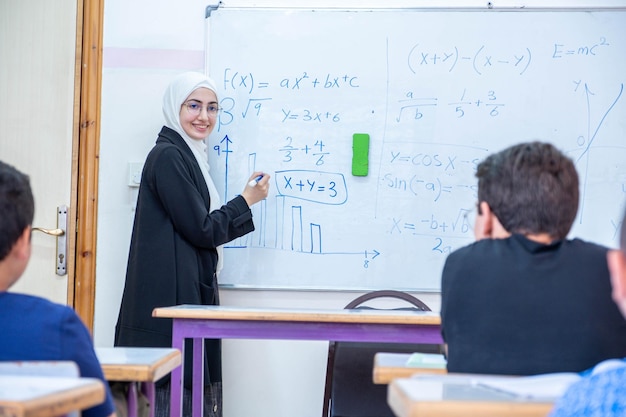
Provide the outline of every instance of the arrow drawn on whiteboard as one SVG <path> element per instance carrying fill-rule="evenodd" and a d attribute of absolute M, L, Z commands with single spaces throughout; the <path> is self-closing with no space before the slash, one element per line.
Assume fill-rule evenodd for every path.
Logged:
<path fill-rule="evenodd" d="M 227 201 L 228 191 L 228 180 L 227 182 L 228 176 L 229 160 L 229 156 L 232 151 L 229 148 L 230 143 L 232 143 L 232 142 L 226 134 L 225 136 L 220 142 L 224 148 L 226 149 L 222 151 L 226 153 L 225 162 L 225 175 L 224 173 L 225 188 L 224 201 Z"/>
<path fill-rule="evenodd" d="M 589 136 L 591 132 L 591 114 L 590 95 L 595 95 L 590 90 L 586 82 L 584 85 L 585 89 L 585 97 L 587 102 L 587 106 L 588 138 L 586 147 L 576 161 L 577 163 L 585 156 L 586 165 L 584 175 L 584 179 L 582 182 L 582 188 L 581 205 L 579 219 L 579 223 L 582 224 L 584 211 L 589 161 L 589 150 L 606 118 L 616 104 L 619 100 L 624 90 L 624 83 L 620 84 L 620 88 L 617 96 L 602 116 L 595 129 L 593 135 Z"/>
<path fill-rule="evenodd" d="M 600 128 L 604 122 L 607 116 L 619 100 L 622 94 L 624 89 L 624 85 L 620 84 L 620 89 L 617 96 L 613 102 L 609 107 L 602 117 L 595 130 L 593 134 L 589 139 L 585 148 L 582 154 L 578 157 L 577 162 L 586 154 L 587 154 Z M 590 100 L 589 96 L 594 94 L 589 89 L 588 85 L 585 82 L 585 95 L 587 103 L 588 121 L 588 134 L 590 133 L 591 115 L 590 104 Z"/>
<path fill-rule="evenodd" d="M 381 254 L 379 251 L 375 250 L 371 250 L 371 251 L 366 250 L 363 252 L 323 252 L 318 254 L 323 255 L 364 255 L 366 259 L 374 259 L 380 255 Z"/>
<path fill-rule="evenodd" d="M 381 252 L 374 250 L 369 251 L 367 250 L 363 251 L 351 252 L 312 252 L 304 250 L 292 250 L 292 252 L 314 255 L 364 255 L 366 259 L 374 259 L 381 255 Z M 231 243 L 225 245 L 224 248 L 233 249 L 242 249 L 249 248 L 265 250 L 276 250 L 281 251 L 281 249 L 264 246 L 260 246 L 241 244 L 235 244 L 231 242 Z"/>

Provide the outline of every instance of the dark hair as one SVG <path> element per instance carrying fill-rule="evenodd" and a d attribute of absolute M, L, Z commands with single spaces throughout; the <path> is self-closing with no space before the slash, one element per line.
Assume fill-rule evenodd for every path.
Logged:
<path fill-rule="evenodd" d="M 579 201 L 579 183 L 577 171 L 572 160 L 566 156 L 551 144 L 535 141 L 515 145 L 491 155 L 478 165 L 476 175 L 478 179 L 478 201 L 486 201 L 504 228 L 511 233 L 530 234 L 547 233 L 554 239 L 565 239 L 576 217 Z"/>
<path fill-rule="evenodd" d="M 4 260 L 27 226 L 31 225 L 34 217 L 34 201 L 28 176 L 22 173 L 13 167 L 1 161 L 0 162 L 0 260 Z"/>

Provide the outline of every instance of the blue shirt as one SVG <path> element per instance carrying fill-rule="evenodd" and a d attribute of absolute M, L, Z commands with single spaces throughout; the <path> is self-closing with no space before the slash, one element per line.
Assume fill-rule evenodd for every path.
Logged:
<path fill-rule="evenodd" d="M 593 372 L 570 386 L 563 396 L 557 402 L 549 417 L 617 417 L 626 415 L 626 361 L 621 366 L 601 372 Z"/>
<path fill-rule="evenodd" d="M 115 410 L 108 384 L 94 350 L 90 333 L 73 309 L 67 306 L 54 303 L 42 298 L 28 295 L 6 292 L 0 292 L 0 334 L 2 338 L 0 345 L 0 361 L 68 360 L 77 363 L 81 377 L 97 378 L 103 381 L 107 393 L 105 402 L 82 412 L 82 417 L 104 417 L 112 414 Z"/>

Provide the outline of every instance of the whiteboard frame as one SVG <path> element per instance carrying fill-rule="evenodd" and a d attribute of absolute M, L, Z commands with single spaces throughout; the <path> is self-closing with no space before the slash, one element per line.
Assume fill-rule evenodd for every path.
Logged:
<path fill-rule="evenodd" d="M 447 0 L 443 1 L 431 0 L 320 0 L 313 1 L 309 0 L 223 0 L 207 6 L 207 13 L 205 17 L 209 18 L 211 10 L 218 8 L 277 8 L 300 9 L 395 9 L 452 9 L 460 11 L 468 10 L 483 11 L 491 9 L 495 11 L 512 10 L 518 11 L 523 10 L 575 10 L 579 9 L 590 10 L 601 10 L 622 9 L 626 8 L 626 0 L 604 0 L 600 1 L 580 0 L 495 0 L 491 1 L 485 0 Z"/>

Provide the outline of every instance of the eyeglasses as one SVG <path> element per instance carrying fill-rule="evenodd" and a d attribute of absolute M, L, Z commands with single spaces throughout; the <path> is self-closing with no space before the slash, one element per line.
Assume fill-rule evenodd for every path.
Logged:
<path fill-rule="evenodd" d="M 183 105 L 191 115 L 199 116 L 202 111 L 203 107 L 201 103 L 193 101 L 183 103 Z M 218 114 L 221 109 L 217 104 L 208 104 L 206 108 L 207 114 L 214 117 Z"/>

